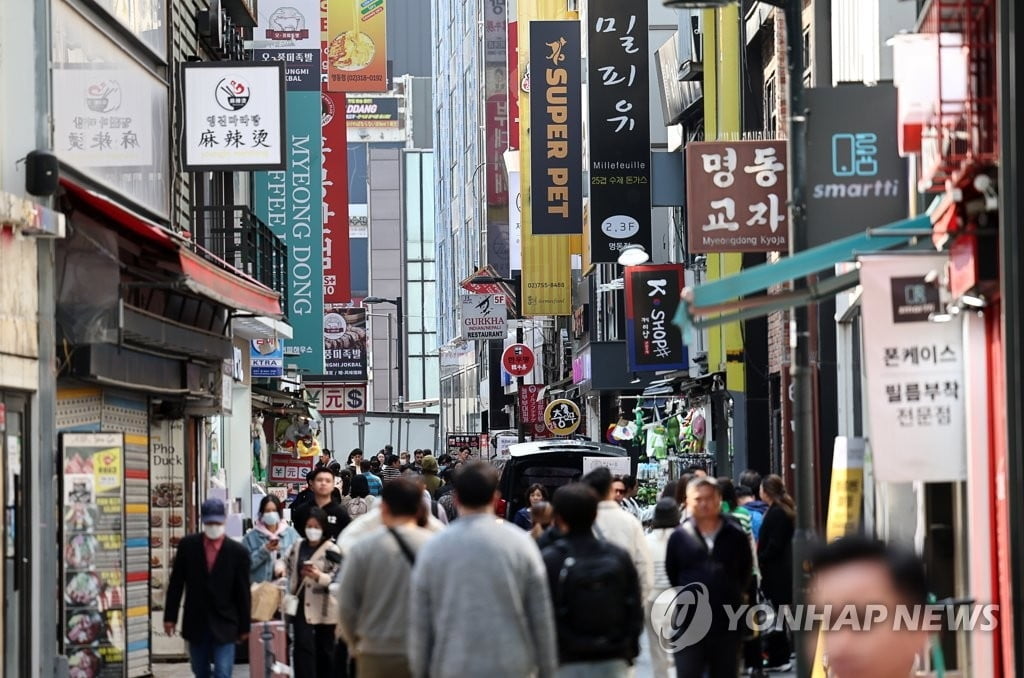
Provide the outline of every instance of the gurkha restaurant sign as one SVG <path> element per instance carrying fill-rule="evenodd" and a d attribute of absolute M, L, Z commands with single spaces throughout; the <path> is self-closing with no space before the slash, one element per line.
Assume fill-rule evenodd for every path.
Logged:
<path fill-rule="evenodd" d="M 582 234 L 582 111 L 580 29 L 577 21 L 531 21 L 530 26 L 530 67 L 533 74 L 531 78 L 530 117 L 533 148 L 531 158 L 532 213 L 532 234 L 537 235 Z"/>
<path fill-rule="evenodd" d="M 182 151 L 185 171 L 232 171 L 283 170 L 286 166 L 285 143 L 285 67 L 283 63 L 191 62 L 182 65 L 184 118 L 183 131 L 184 142 Z"/>
<path fill-rule="evenodd" d="M 787 210 L 788 184 L 786 141 L 761 140 L 756 141 L 702 142 L 689 144 L 686 148 L 686 195 L 689 250 L 693 253 L 751 252 L 789 251 L 789 227 Z"/>

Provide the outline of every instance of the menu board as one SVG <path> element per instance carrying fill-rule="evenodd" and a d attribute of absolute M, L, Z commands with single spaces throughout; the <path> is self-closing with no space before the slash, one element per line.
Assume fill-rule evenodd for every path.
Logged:
<path fill-rule="evenodd" d="M 183 420 L 155 422 L 150 428 L 150 555 L 151 577 L 151 605 L 154 612 L 162 611 L 174 556 L 180 540 L 188 533 L 184 504 L 185 473 L 184 456 L 184 433 Z"/>
<path fill-rule="evenodd" d="M 108 678 L 124 676 L 125 670 L 124 540 L 123 535 L 124 500 L 123 481 L 124 438 L 122 433 L 64 433 L 61 439 L 63 465 L 63 544 L 64 549 L 63 598 L 64 646 L 70 669 L 69 675 L 75 678 Z"/>

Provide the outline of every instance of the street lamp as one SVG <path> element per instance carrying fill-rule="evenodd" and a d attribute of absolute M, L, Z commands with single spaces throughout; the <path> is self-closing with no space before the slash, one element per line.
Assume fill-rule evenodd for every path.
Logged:
<path fill-rule="evenodd" d="M 396 327 L 397 331 L 396 348 L 398 367 L 398 382 L 399 410 L 402 411 L 405 398 L 405 366 L 404 343 L 404 322 L 403 299 L 400 295 L 393 298 L 387 298 L 375 296 L 367 296 L 362 301 L 363 305 L 386 304 L 394 304 L 396 311 Z M 394 408 L 394 403 L 390 404 Z"/>
<path fill-rule="evenodd" d="M 807 306 L 798 306 L 792 310 L 790 335 L 794 442 L 793 462 L 795 479 L 796 523 L 793 540 L 794 564 L 793 581 L 797 604 L 803 602 L 807 574 L 805 565 L 814 536 L 814 507 L 815 476 L 813 446 L 814 430 L 812 393 L 810 377 L 809 316 Z M 789 168 L 790 186 L 789 255 L 805 250 L 807 244 L 806 189 L 806 112 L 804 106 L 804 53 L 802 16 L 803 0 L 762 0 L 767 4 L 777 7 L 784 12 L 786 26 L 789 128 Z M 738 4 L 738 0 L 662 0 L 663 6 L 673 8 L 718 8 Z M 812 661 L 805 650 L 806 634 L 796 633 L 795 638 L 798 677 L 810 675 Z M 800 278 L 793 281 L 796 293 L 806 288 L 808 280 Z"/>
<path fill-rule="evenodd" d="M 632 244 L 626 246 L 621 249 L 617 259 L 617 263 L 624 267 L 638 266 L 648 262 L 651 257 L 642 244 Z"/>
<path fill-rule="evenodd" d="M 519 321 L 523 320 L 522 309 L 521 278 L 505 278 L 497 276 L 475 276 L 469 282 L 476 285 L 491 284 L 506 284 L 512 289 L 515 296 L 516 306 L 515 319 Z M 523 420 L 523 413 L 521 408 L 517 408 L 517 441 L 521 443 L 525 442 L 525 426 Z M 517 387 L 517 400 L 522 397 L 525 378 L 519 375 L 516 379 Z M 522 344 L 524 340 L 522 322 L 518 322 L 516 329 L 516 343 Z"/>

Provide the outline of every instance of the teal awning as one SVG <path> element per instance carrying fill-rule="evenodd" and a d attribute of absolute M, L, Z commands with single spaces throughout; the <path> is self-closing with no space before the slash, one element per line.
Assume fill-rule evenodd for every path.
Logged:
<path fill-rule="evenodd" d="M 859 284 L 859 271 L 833 277 L 829 276 L 803 290 L 749 298 L 749 296 L 800 278 L 804 278 L 827 270 L 831 272 L 837 264 L 854 260 L 859 255 L 873 253 L 907 245 L 916 238 L 930 236 L 932 232 L 932 218 L 930 213 L 880 227 L 765 264 L 746 269 L 735 275 L 684 290 L 681 303 L 673 322 L 682 328 L 685 338 L 695 328 L 709 327 L 766 315 L 775 312 L 825 299 Z"/>

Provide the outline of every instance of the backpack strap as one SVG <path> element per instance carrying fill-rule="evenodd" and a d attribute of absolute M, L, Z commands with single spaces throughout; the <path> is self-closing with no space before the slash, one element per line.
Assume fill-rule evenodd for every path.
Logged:
<path fill-rule="evenodd" d="M 407 543 L 393 526 L 387 528 L 397 542 L 405 557 L 412 567 L 415 563 L 415 554 Z"/>

